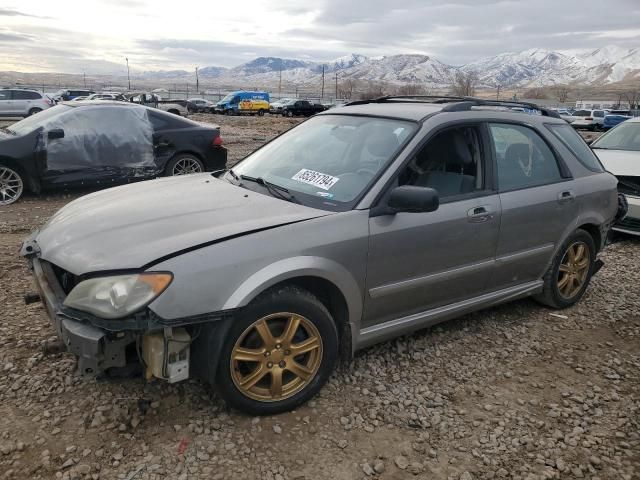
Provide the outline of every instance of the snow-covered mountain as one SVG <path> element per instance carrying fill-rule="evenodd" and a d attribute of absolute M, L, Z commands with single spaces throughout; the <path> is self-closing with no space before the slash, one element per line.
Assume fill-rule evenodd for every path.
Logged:
<path fill-rule="evenodd" d="M 540 86 L 561 83 L 604 84 L 638 77 L 640 73 L 640 49 L 636 48 L 628 49 L 612 46 L 599 49 L 571 51 L 554 51 L 539 49 L 531 49 L 520 52 L 506 53 L 472 62 L 461 67 L 462 70 L 468 72 L 473 71 L 477 73 L 482 84 L 490 86 L 502 85 L 507 86 Z"/>
<path fill-rule="evenodd" d="M 328 62 L 319 62 L 273 57 L 260 57 L 233 68 L 215 67 L 204 67 L 199 70 L 201 77 L 228 83 L 247 83 L 257 85 L 273 84 L 280 81 L 301 84 L 319 83 L 323 69 L 327 82 L 337 74 L 340 80 L 351 79 L 365 81 L 381 81 L 395 83 L 418 83 L 434 87 L 444 87 L 450 85 L 457 70 L 476 73 L 482 86 L 494 87 L 498 85 L 526 87 L 573 83 L 598 85 L 625 80 L 640 79 L 640 48 L 622 48 L 613 45 L 595 50 L 556 51 L 541 49 L 531 49 L 519 52 L 511 52 L 485 58 L 460 66 L 448 65 L 430 56 L 418 54 L 405 54 L 375 57 L 368 57 L 357 54 L 347 55 Z M 145 78 L 186 77 L 193 74 L 185 71 L 144 72 Z"/>

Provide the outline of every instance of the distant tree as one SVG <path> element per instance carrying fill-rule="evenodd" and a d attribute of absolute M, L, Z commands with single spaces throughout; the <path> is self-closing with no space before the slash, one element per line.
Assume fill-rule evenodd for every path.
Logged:
<path fill-rule="evenodd" d="M 397 95 L 424 95 L 428 94 L 428 89 L 424 86 L 420 84 L 408 84 L 400 86 L 397 90 Z"/>
<path fill-rule="evenodd" d="M 523 93 L 523 97 L 525 98 L 532 99 L 544 99 L 548 98 L 546 93 L 544 89 L 540 88 L 530 88 Z"/>
<path fill-rule="evenodd" d="M 569 94 L 569 88 L 565 86 L 557 86 L 553 91 L 555 97 L 559 103 L 563 103 L 567 102 Z"/>
<path fill-rule="evenodd" d="M 472 71 L 467 73 L 457 70 L 454 76 L 453 83 L 450 88 L 452 95 L 459 96 L 474 96 L 479 79 L 477 73 Z"/>
<path fill-rule="evenodd" d="M 355 86 L 355 82 L 351 79 L 346 79 L 339 85 L 338 90 L 338 95 L 341 99 L 350 100 L 352 97 Z"/>
<path fill-rule="evenodd" d="M 640 88 L 633 88 L 623 93 L 624 97 L 629 104 L 630 109 L 637 109 L 640 105 Z"/>
<path fill-rule="evenodd" d="M 360 91 L 360 99 L 364 100 L 377 98 L 385 95 L 382 85 L 370 82 L 366 90 Z"/>

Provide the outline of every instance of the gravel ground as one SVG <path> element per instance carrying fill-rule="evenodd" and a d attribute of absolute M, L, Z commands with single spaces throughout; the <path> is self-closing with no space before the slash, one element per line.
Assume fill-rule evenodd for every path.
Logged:
<path fill-rule="evenodd" d="M 556 313 L 527 299 L 481 312 L 361 351 L 352 362 L 341 365 L 317 398 L 297 411 L 273 417 L 251 418 L 229 409 L 209 387 L 195 380 L 171 386 L 158 382 L 148 384 L 139 379 L 87 379 L 74 377 L 74 358 L 49 347 L 54 334 L 41 304 L 23 305 L 22 294 L 32 290 L 30 276 L 17 253 L 22 238 L 82 191 L 27 198 L 17 204 L 0 209 L 0 264 L 2 268 L 0 323 L 0 478 L 25 479 L 263 479 L 267 480 L 364 479 L 571 479 L 640 479 L 640 281 L 640 240 L 622 236 L 602 254 L 605 265 L 578 306 Z M 296 121 L 278 118 L 232 118 L 203 115 L 199 120 L 219 122 L 233 162 Z"/>

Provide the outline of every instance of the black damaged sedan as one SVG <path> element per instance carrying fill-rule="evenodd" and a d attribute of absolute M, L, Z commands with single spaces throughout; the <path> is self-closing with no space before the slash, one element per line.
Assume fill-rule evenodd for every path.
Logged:
<path fill-rule="evenodd" d="M 203 125 L 190 120 L 147 107 L 119 102 L 101 102 L 73 102 L 63 103 L 0 130 L 0 205 L 8 205 L 18 200 L 25 190 L 37 193 L 45 189 L 85 186 L 113 185 L 158 177 L 220 170 L 226 168 L 227 152 L 222 145 L 219 127 Z"/>

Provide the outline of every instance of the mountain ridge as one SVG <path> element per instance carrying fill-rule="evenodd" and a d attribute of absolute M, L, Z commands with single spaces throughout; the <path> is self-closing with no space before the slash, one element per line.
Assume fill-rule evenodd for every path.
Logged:
<path fill-rule="evenodd" d="M 602 85 L 629 79 L 640 79 L 640 48 L 626 48 L 610 45 L 596 49 L 567 51 L 533 48 L 517 52 L 507 52 L 479 59 L 464 65 L 454 66 L 441 61 L 429 55 L 412 53 L 369 57 L 354 52 L 327 62 L 321 62 L 279 57 L 259 57 L 232 68 L 213 66 L 200 68 L 199 73 L 201 78 L 228 82 L 241 81 L 252 83 L 271 83 L 280 81 L 306 84 L 320 81 L 324 68 L 325 79 L 337 76 L 342 80 L 380 81 L 395 83 L 422 83 L 436 88 L 451 84 L 457 71 L 476 73 L 481 87 L 531 87 L 566 84 Z M 192 74 L 183 70 L 142 72 L 142 77 L 148 79 L 160 79 L 185 77 Z"/>

